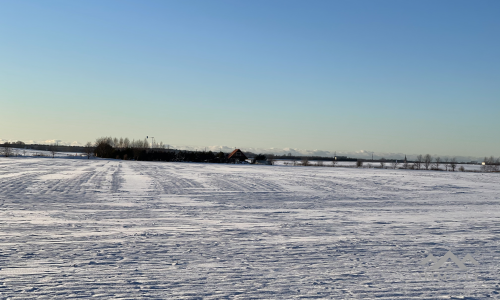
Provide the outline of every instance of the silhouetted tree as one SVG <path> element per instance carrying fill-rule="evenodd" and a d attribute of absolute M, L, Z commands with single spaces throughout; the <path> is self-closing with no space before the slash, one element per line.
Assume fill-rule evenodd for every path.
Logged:
<path fill-rule="evenodd" d="M 94 155 L 97 157 L 106 158 L 114 158 L 113 155 L 114 150 L 111 144 L 112 144 L 112 139 L 109 137 L 104 137 L 96 139 L 94 151 Z"/>
<path fill-rule="evenodd" d="M 418 155 L 414 163 L 414 167 L 419 170 L 420 170 L 423 159 L 423 155 Z"/>
<path fill-rule="evenodd" d="M 51 154 L 53 159 L 55 156 L 56 151 L 57 153 L 57 144 L 51 144 L 49 147 L 49 151 Z"/>
<path fill-rule="evenodd" d="M 94 148 L 91 142 L 87 142 L 84 148 L 85 152 L 86 155 L 89 160 L 91 156 L 94 151 Z"/>
<path fill-rule="evenodd" d="M 440 157 L 436 157 L 435 159 L 435 163 L 434 164 L 436 169 L 439 170 L 440 165 L 442 161 Z"/>
<path fill-rule="evenodd" d="M 457 164 L 456 158 L 453 158 L 451 159 L 449 164 L 452 171 L 454 172 L 456 168 Z"/>
<path fill-rule="evenodd" d="M 11 144 L 9 142 L 5 142 L 2 148 L 2 153 L 5 157 L 9 157 L 12 156 L 12 151 Z"/>
<path fill-rule="evenodd" d="M 428 170 L 431 165 L 432 161 L 432 156 L 430 154 L 426 154 L 423 159 L 423 163 L 426 170 Z"/>

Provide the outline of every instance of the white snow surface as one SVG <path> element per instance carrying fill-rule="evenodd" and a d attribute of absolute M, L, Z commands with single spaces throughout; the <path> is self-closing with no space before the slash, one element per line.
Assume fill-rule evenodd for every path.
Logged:
<path fill-rule="evenodd" d="M 499 262 L 500 254 L 500 174 L 483 173 L 372 169 L 173 163 L 21 157 L 0 159 L 0 299 L 66 299 L 91 297 L 105 299 L 406 299 L 498 299 L 500 288 Z M 440 260 L 449 250 L 461 260 L 469 253 L 479 264 L 466 264 L 467 270 L 460 270 L 449 261 L 437 272 L 420 263 L 430 254 Z"/>

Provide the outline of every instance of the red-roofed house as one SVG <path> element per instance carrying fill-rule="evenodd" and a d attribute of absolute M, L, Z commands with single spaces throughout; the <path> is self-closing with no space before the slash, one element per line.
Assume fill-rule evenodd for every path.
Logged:
<path fill-rule="evenodd" d="M 244 161 L 247 159 L 248 159 L 240 149 L 235 149 L 234 151 L 229 154 L 228 159 L 231 162 L 239 162 Z"/>

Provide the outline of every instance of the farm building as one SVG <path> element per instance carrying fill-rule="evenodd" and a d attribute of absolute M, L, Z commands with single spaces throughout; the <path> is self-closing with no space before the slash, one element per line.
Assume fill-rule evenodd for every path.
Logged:
<path fill-rule="evenodd" d="M 239 149 L 235 149 L 234 151 L 229 154 L 228 159 L 231 162 L 236 163 L 247 160 L 248 159 L 243 152 Z"/>

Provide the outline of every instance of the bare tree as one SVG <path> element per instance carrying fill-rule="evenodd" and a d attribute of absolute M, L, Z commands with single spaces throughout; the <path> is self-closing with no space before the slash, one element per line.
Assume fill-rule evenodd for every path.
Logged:
<path fill-rule="evenodd" d="M 49 152 L 51 153 L 52 157 L 53 158 L 54 158 L 57 151 L 57 144 L 51 144 L 49 147 Z"/>
<path fill-rule="evenodd" d="M 426 170 L 429 170 L 430 165 L 431 167 L 432 160 L 432 156 L 430 154 L 426 154 L 423 159 L 423 163 Z"/>
<path fill-rule="evenodd" d="M 485 172 L 496 172 L 500 171 L 500 158 L 495 159 L 493 156 L 488 157 L 485 157 L 483 163 L 481 167 L 481 170 Z"/>
<path fill-rule="evenodd" d="M 317 161 L 316 166 L 323 166 L 324 165 L 323 161 Z"/>
<path fill-rule="evenodd" d="M 9 142 L 5 142 L 2 148 L 2 153 L 5 157 L 9 157 L 12 156 L 12 151 L 11 144 Z"/>
<path fill-rule="evenodd" d="M 416 158 L 415 162 L 414 163 L 414 167 L 419 170 L 420 170 L 423 159 L 423 155 L 418 155 Z"/>
<path fill-rule="evenodd" d="M 380 161 L 380 168 L 383 169 L 384 169 L 385 165 L 385 162 L 384 161 Z"/>
<path fill-rule="evenodd" d="M 450 159 L 447 157 L 446 156 L 443 160 L 443 164 L 444 166 L 446 171 L 448 171 L 449 166 L 450 168 L 449 161 Z"/>
<path fill-rule="evenodd" d="M 436 170 L 439 170 L 440 165 L 442 161 L 440 157 L 436 157 L 434 161 L 435 161 L 434 164 Z"/>
<path fill-rule="evenodd" d="M 363 167 L 363 161 L 361 160 L 357 160 L 356 163 L 356 167 L 358 168 Z"/>
<path fill-rule="evenodd" d="M 130 146 L 130 140 L 127 138 L 126 137 L 123 141 L 123 148 L 129 148 Z"/>
<path fill-rule="evenodd" d="M 301 161 L 302 161 L 302 166 L 309 166 L 310 164 L 309 159 L 307 157 L 303 157 Z"/>
<path fill-rule="evenodd" d="M 335 167 L 337 163 L 337 162 L 334 158 L 332 161 L 332 167 Z"/>
<path fill-rule="evenodd" d="M 94 151 L 94 148 L 92 143 L 91 142 L 87 142 L 84 148 L 85 152 L 86 155 L 89 160 L 92 155 Z"/>
<path fill-rule="evenodd" d="M 449 163 L 451 170 L 454 172 L 456 168 L 457 164 L 456 158 L 452 158 Z"/>
<path fill-rule="evenodd" d="M 405 155 L 405 159 L 403 163 L 403 167 L 404 169 L 408 169 L 409 168 L 409 164 L 407 160 L 406 161 L 406 157 Z"/>
<path fill-rule="evenodd" d="M 93 153 L 94 153 L 96 157 L 107 158 L 112 158 L 112 154 L 114 150 L 111 144 L 112 144 L 112 138 L 108 137 L 100 137 L 102 138 L 97 138 L 94 144 L 94 146 Z"/>

